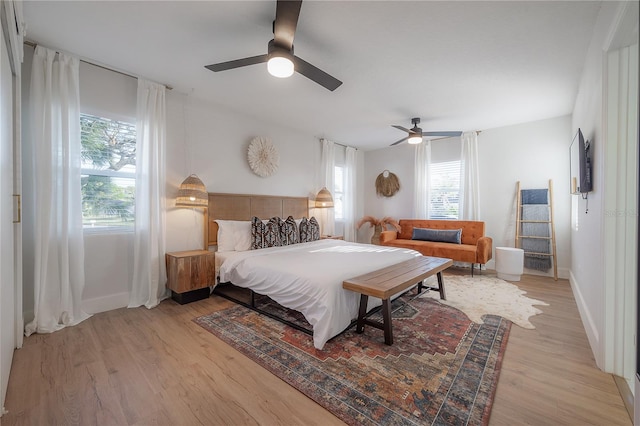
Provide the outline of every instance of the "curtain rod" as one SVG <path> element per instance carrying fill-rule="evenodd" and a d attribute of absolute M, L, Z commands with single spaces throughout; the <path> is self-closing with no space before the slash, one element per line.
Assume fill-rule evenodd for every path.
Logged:
<path fill-rule="evenodd" d="M 106 70 L 123 75 L 129 77 L 133 78 L 138 79 L 139 77 L 122 71 L 107 67 L 107 66 L 99 64 L 80 58 L 80 62 L 83 62 L 90 65 Z M 24 40 L 24 44 L 34 48 L 38 46 L 38 44 L 34 42 L 28 40 Z M 160 83 L 168 90 L 172 90 L 172 87 L 164 83 Z M 57 51 L 57 53 L 61 53 L 56 49 L 51 49 Z"/>
<path fill-rule="evenodd" d="M 358 148 L 350 146 L 345 145 L 337 142 L 331 141 L 332 142 L 336 145 L 338 145 L 342 147 L 349 148 L 353 148 L 354 150 L 358 150 Z M 321 141 L 325 140 L 325 138 L 319 138 L 320 142 Z"/>

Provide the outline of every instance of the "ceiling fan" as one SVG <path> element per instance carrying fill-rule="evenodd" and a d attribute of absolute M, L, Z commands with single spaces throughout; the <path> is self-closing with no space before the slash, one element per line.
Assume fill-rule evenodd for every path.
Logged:
<path fill-rule="evenodd" d="M 291 76 L 294 70 L 329 90 L 333 91 L 343 83 L 325 72 L 294 55 L 294 49 L 293 42 L 301 7 L 302 0 L 294 1 L 277 0 L 276 17 L 273 26 L 274 37 L 268 44 L 268 54 L 255 56 L 204 66 L 210 70 L 216 72 L 267 62 L 269 74 L 282 78 Z"/>
<path fill-rule="evenodd" d="M 417 126 L 420 122 L 420 118 L 416 117 L 411 119 L 412 124 L 414 125 L 411 129 L 407 129 L 401 126 L 397 125 L 392 125 L 392 127 L 396 128 L 405 132 L 407 132 L 407 136 L 390 145 L 390 146 L 394 146 L 403 142 L 407 140 L 409 144 L 417 144 L 421 143 L 424 136 L 449 137 L 454 137 L 463 135 L 461 131 L 439 131 L 423 132 L 421 128 Z"/>

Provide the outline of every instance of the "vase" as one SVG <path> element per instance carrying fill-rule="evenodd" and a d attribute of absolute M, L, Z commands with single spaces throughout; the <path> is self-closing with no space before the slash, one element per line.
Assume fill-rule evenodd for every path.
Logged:
<path fill-rule="evenodd" d="M 380 237 L 382 230 L 382 226 L 380 225 L 375 225 L 374 228 L 374 233 L 372 237 L 371 238 L 371 244 L 378 245 L 380 245 Z"/>

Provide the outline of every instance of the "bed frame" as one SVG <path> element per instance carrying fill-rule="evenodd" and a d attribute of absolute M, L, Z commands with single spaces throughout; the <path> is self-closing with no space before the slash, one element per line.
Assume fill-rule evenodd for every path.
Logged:
<path fill-rule="evenodd" d="M 217 246 L 217 240 L 218 226 L 215 219 L 248 221 L 255 216 L 265 220 L 273 217 L 280 217 L 285 219 L 289 216 L 296 218 L 309 217 L 309 210 L 310 206 L 308 197 L 300 197 L 215 193 L 208 193 L 208 216 L 205 222 L 205 233 L 207 246 Z M 299 325 L 268 311 L 261 309 L 256 303 L 256 295 L 253 290 L 236 287 L 231 283 L 221 283 L 214 287 L 213 293 L 267 316 L 277 320 L 308 334 L 312 335 L 313 331 Z M 242 293 L 246 293 L 243 300 Z"/>

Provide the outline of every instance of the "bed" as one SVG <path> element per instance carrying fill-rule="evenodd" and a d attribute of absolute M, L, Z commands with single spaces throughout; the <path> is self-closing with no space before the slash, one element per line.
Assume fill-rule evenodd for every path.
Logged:
<path fill-rule="evenodd" d="M 358 315 L 359 294 L 343 289 L 342 284 L 346 279 L 398 263 L 421 255 L 417 252 L 409 249 L 360 244 L 330 239 L 320 240 L 254 250 L 224 250 L 215 254 L 220 283 L 230 283 L 237 287 L 249 289 L 253 292 L 267 296 L 282 306 L 300 312 L 313 328 L 313 343 L 316 348 L 322 349 L 327 341 L 349 327 Z M 218 233 L 224 230 L 218 226 L 224 220 L 242 222 L 250 220 L 253 216 L 266 219 L 271 217 L 306 216 L 308 211 L 308 198 L 256 196 L 233 194 L 209 194 L 209 242 L 230 246 L 226 241 L 218 240 Z M 368 306 L 369 310 L 381 305 L 381 299 L 370 298 Z"/>

